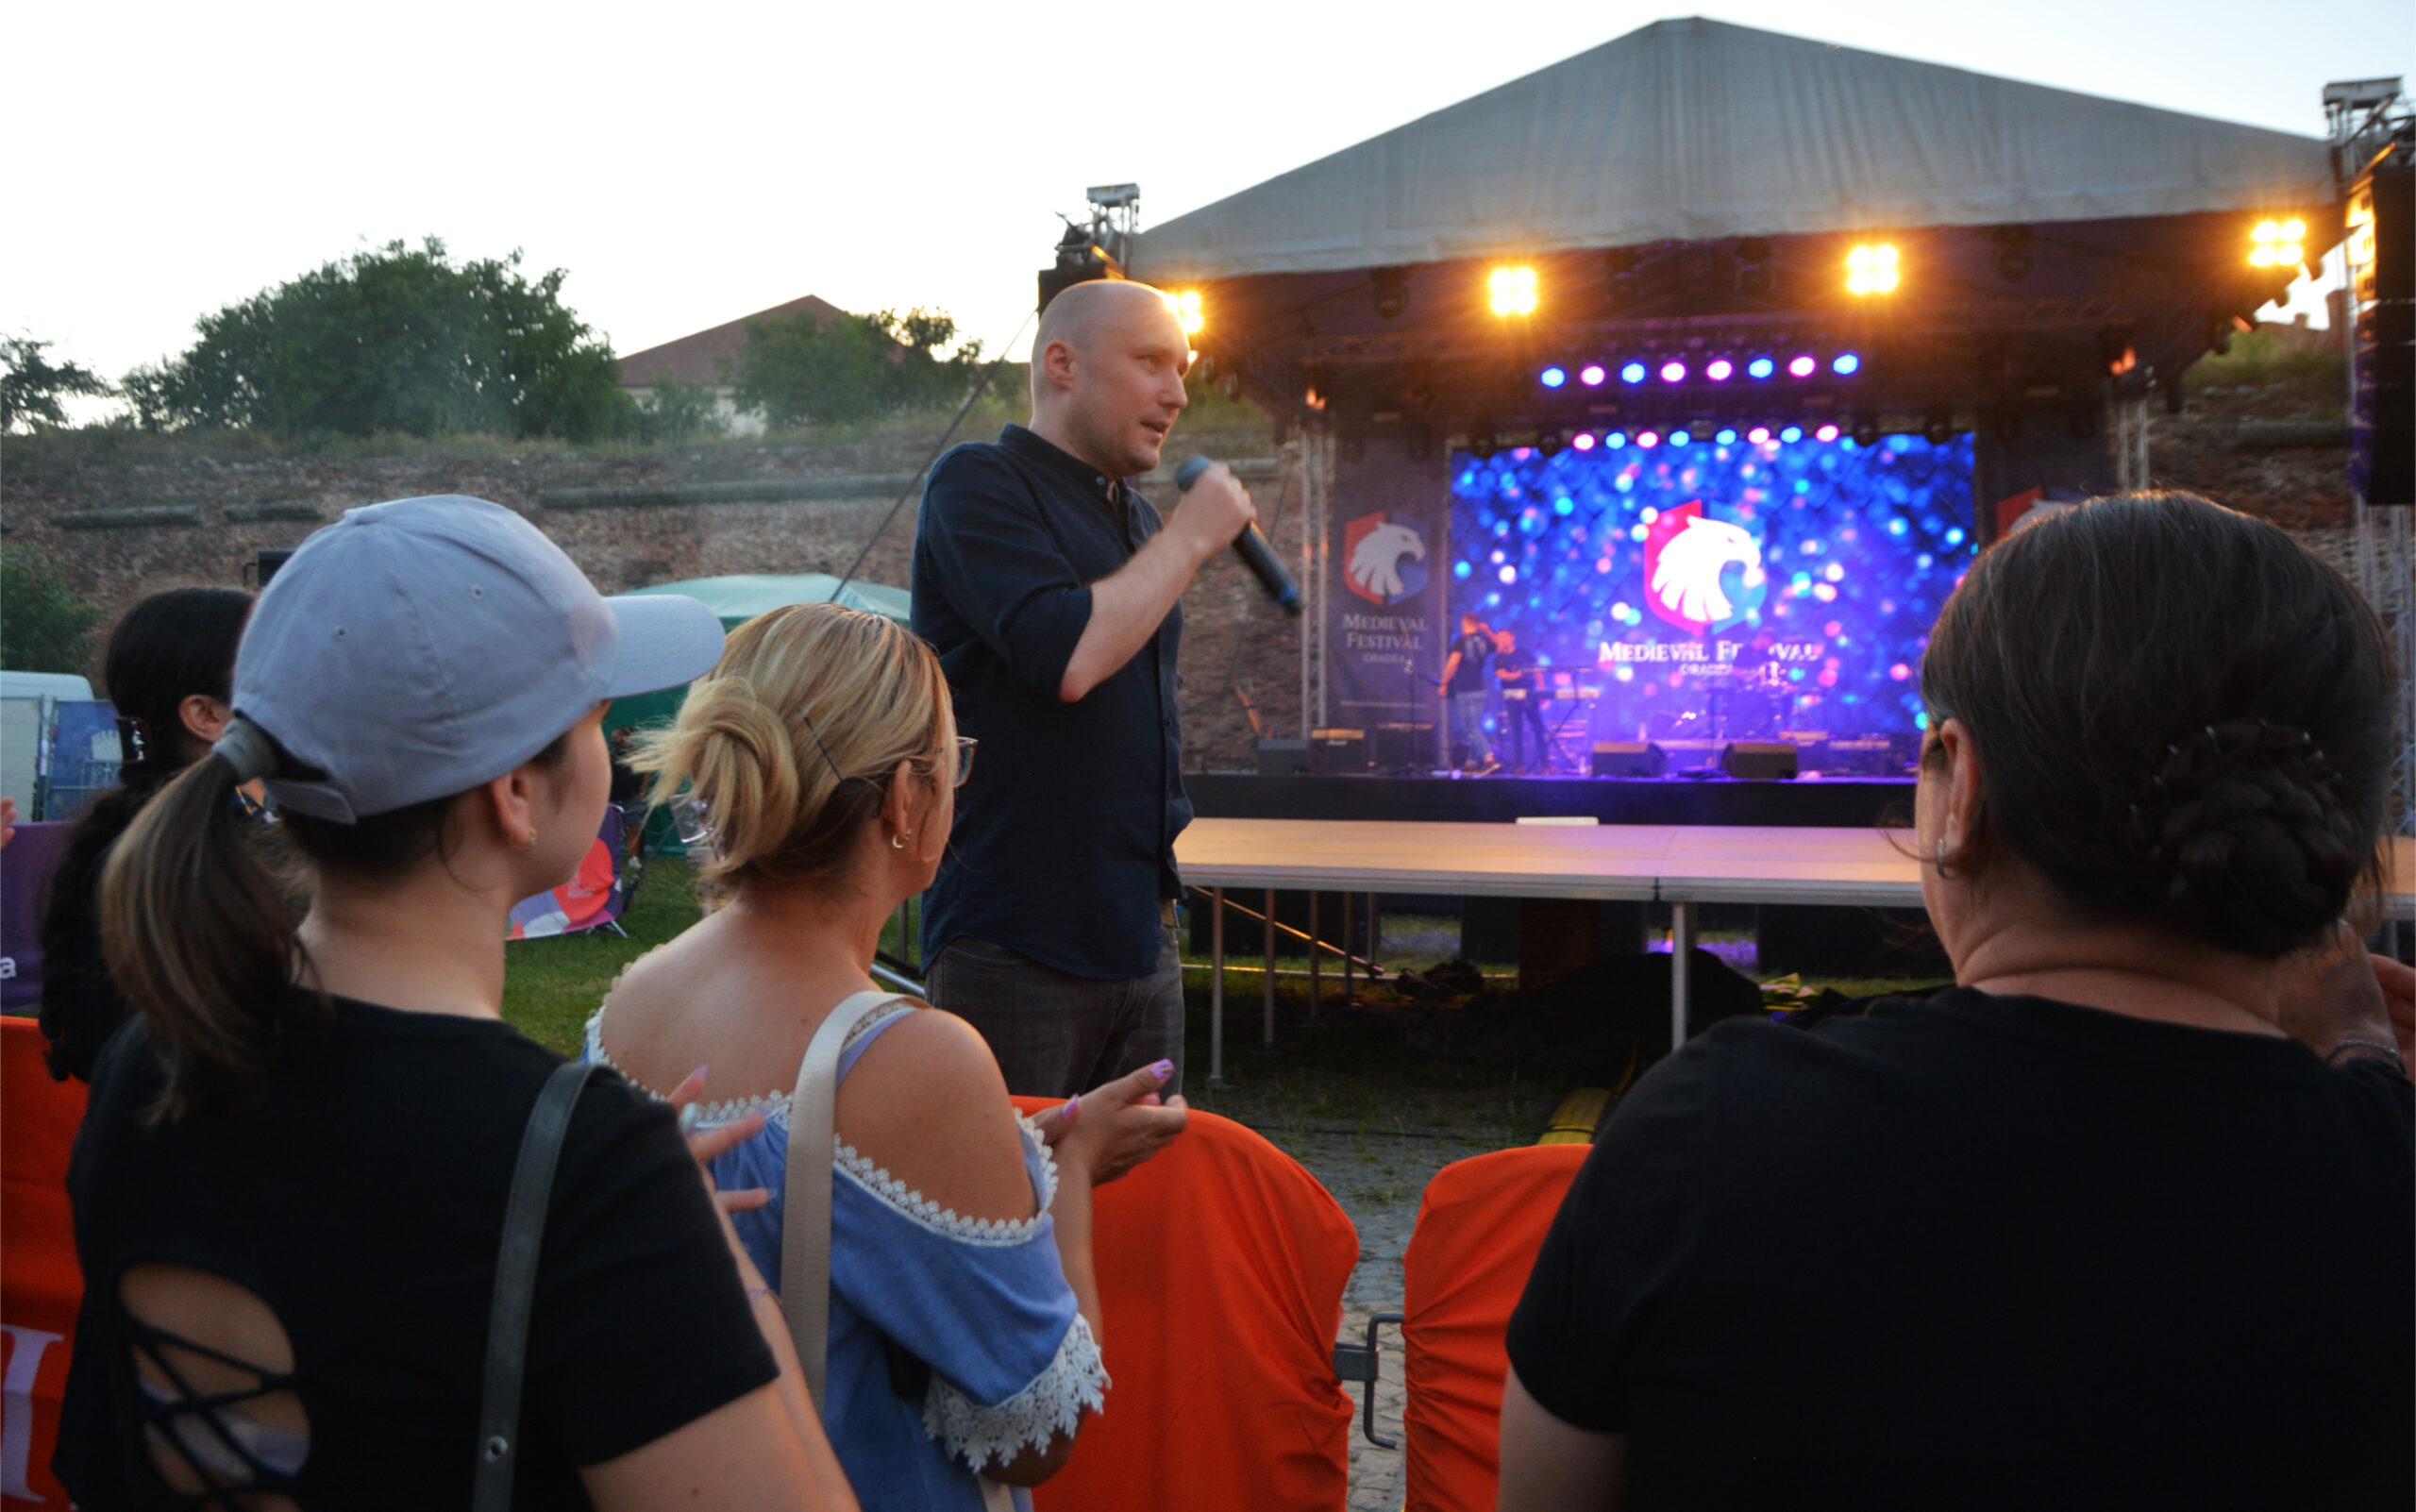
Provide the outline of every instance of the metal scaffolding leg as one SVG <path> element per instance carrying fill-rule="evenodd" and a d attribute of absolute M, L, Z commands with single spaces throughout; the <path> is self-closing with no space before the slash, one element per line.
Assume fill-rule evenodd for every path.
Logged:
<path fill-rule="evenodd" d="M 1313 890 L 1308 894 L 1308 923 L 1309 946 L 1308 975 L 1308 1023 L 1313 1026 L 1317 1023 L 1320 998 L 1320 966 L 1322 951 L 1318 948 L 1318 894 Z"/>
<path fill-rule="evenodd" d="M 1276 959 L 1275 892 L 1269 888 L 1265 894 L 1264 922 L 1265 926 L 1266 967 L 1264 982 L 1264 1016 L 1263 1045 L 1268 1049 L 1275 1045 L 1275 982 Z"/>
<path fill-rule="evenodd" d="M 1353 896 L 1346 892 L 1340 895 L 1342 914 L 1340 927 L 1344 950 L 1341 999 L 1343 1005 L 1348 1006 L 1352 1003 L 1352 979 L 1351 931 Z"/>
<path fill-rule="evenodd" d="M 1225 949 L 1224 943 L 1225 917 L 1223 890 L 1219 888 L 1212 891 L 1211 1064 L 1207 1085 L 1219 1089 L 1226 1084 L 1222 1073 L 1224 1043 Z"/>
<path fill-rule="evenodd" d="M 1695 904 L 1686 900 L 1672 903 L 1671 1002 L 1671 1052 L 1686 1043 L 1690 1009 L 1690 966 L 1696 939 Z"/>

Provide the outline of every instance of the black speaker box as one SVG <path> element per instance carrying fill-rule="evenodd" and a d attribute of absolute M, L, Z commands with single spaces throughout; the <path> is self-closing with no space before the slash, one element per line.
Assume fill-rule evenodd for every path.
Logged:
<path fill-rule="evenodd" d="M 1426 723 L 1390 723 L 1376 726 L 1371 732 L 1370 754 L 1377 767 L 1389 771 L 1417 768 L 1432 764 L 1434 726 Z"/>
<path fill-rule="evenodd" d="M 1592 748 L 1591 771 L 1595 777 L 1653 778 L 1665 775 L 1668 768 L 1668 756 L 1660 745 L 1639 742 L 1614 742 L 1597 741 Z"/>
<path fill-rule="evenodd" d="M 1363 774 L 1370 765 L 1367 734 L 1363 730 L 1338 729 L 1312 730 L 1310 736 L 1311 770 L 1323 774 Z"/>
<path fill-rule="evenodd" d="M 1728 777 L 1757 780 L 1792 780 L 1798 775 L 1798 747 L 1787 742 L 1735 742 L 1723 747 L 1719 761 L 1720 769 Z"/>
<path fill-rule="evenodd" d="M 1258 773 L 1262 776 L 1281 776 L 1308 775 L 1313 769 L 1313 757 L 1310 741 L 1306 738 L 1288 737 L 1259 740 L 1257 746 Z"/>

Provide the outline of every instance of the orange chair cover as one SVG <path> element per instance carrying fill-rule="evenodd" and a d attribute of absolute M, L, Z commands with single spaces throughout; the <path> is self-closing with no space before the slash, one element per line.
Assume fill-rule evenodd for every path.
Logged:
<path fill-rule="evenodd" d="M 1429 1183 L 1404 1259 L 1406 1512 L 1492 1512 L 1497 1501 L 1499 1420 L 1506 1367 L 1505 1330 L 1553 1218 L 1590 1145 L 1520 1147 L 1464 1160 L 1444 1168 Z"/>
<path fill-rule="evenodd" d="M 33 1018 L 0 1017 L 0 1506 L 66 1509 L 69 1499 L 50 1470 L 82 1286 L 64 1178 L 87 1096 L 83 1083 L 53 1083 L 42 1062 L 46 1042 Z"/>
<path fill-rule="evenodd" d="M 1342 1290 L 1358 1257 L 1358 1235 L 1339 1205 L 1303 1168 L 1257 1134 L 1231 1120 L 1195 1110 L 1184 1134 L 1147 1165 L 1097 1192 L 1095 1251 L 1104 1330 L 1103 1357 L 1112 1381 L 1104 1411 L 1086 1423 L 1065 1469 L 1034 1492 L 1038 1512 L 1132 1506 L 1161 1512 L 1336 1512 L 1345 1505 L 1352 1404 L 1334 1373 L 1331 1351 L 1340 1324 Z M 1015 1099 L 1027 1114 L 1050 1106 L 1051 1100 Z"/>

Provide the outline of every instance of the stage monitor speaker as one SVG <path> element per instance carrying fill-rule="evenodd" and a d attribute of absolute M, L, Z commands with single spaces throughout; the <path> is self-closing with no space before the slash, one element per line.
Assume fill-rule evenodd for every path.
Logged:
<path fill-rule="evenodd" d="M 1729 777 L 1756 780 L 1792 780 L 1799 774 L 1799 750 L 1794 744 L 1784 742 L 1733 742 L 1724 747 L 1719 760 L 1720 770 Z"/>
<path fill-rule="evenodd" d="M 1281 776 L 1308 775 L 1313 769 L 1312 743 L 1306 738 L 1282 738 L 1261 739 L 1257 745 L 1257 769 L 1260 776 Z"/>
<path fill-rule="evenodd" d="M 1598 742 L 1592 746 L 1591 775 L 1598 777 L 1652 778 L 1664 776 L 1668 768 L 1668 756 L 1660 745 L 1638 742 Z"/>
<path fill-rule="evenodd" d="M 1370 754 L 1377 767 L 1384 771 L 1415 770 L 1432 763 L 1434 726 L 1423 722 L 1380 724 L 1370 731 Z"/>
<path fill-rule="evenodd" d="M 1333 728 L 1311 731 L 1310 738 L 1311 769 L 1319 774 L 1363 774 L 1369 768 L 1368 743 L 1364 730 Z"/>

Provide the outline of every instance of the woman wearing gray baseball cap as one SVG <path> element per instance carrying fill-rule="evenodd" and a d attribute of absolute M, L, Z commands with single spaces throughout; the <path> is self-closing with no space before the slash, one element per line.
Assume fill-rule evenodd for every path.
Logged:
<path fill-rule="evenodd" d="M 535 1246 L 532 1302 L 507 1308 L 499 1258 L 526 1130 L 561 1061 L 500 1021 L 507 916 L 513 902 L 568 879 L 596 832 L 610 781 L 601 715 L 608 698 L 683 683 L 713 665 L 723 637 L 704 605 L 675 596 L 603 599 L 563 553 L 515 513 L 478 499 L 436 496 L 356 509 L 306 542 L 261 596 L 238 653 L 229 732 L 148 807 L 117 848 L 101 885 L 104 946 L 139 1018 L 102 1053 L 69 1180 L 86 1288 L 54 1470 L 84 1508 L 210 1505 L 435 1507 L 491 1504 L 497 1461 L 512 1468 L 502 1494 L 515 1506 L 849 1508 L 855 1505 L 805 1395 L 782 1319 L 696 1167 L 755 1131 L 744 1122 L 683 1146 L 672 1109 L 603 1074 L 576 1092 Z M 230 816 L 229 790 L 263 779 L 295 877 L 283 877 Z M 527 1327 L 516 1432 L 492 1431 L 500 1351 L 489 1345 L 515 1319 Z"/>

